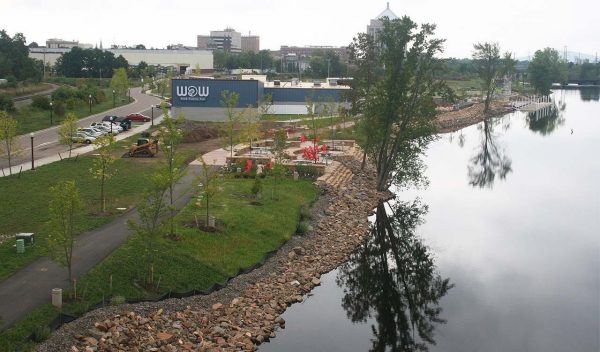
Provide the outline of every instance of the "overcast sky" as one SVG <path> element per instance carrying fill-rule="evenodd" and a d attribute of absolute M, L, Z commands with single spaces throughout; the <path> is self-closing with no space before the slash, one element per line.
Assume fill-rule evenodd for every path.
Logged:
<path fill-rule="evenodd" d="M 170 44 L 196 45 L 196 35 L 231 27 L 244 34 L 251 32 L 261 37 L 261 49 L 279 49 L 280 45 L 348 45 L 357 32 L 364 32 L 369 21 L 385 9 L 387 1 L 365 0 L 254 0 L 250 1 L 234 0 L 193 1 L 189 0 L 150 0 L 138 1 L 116 0 L 0 0 L 0 29 L 5 29 L 11 35 L 21 31 L 29 42 L 34 41 L 43 46 L 47 38 L 58 38 L 96 44 L 102 41 L 105 48 L 113 44 L 126 45 L 143 44 L 147 47 L 163 48 Z M 497 1 L 453 0 L 392 0 L 389 7 L 399 16 L 407 15 L 419 23 L 437 23 L 437 36 L 447 39 L 444 57 L 470 57 L 472 50 L 472 43 L 480 41 L 494 41 L 499 43 L 503 51 L 513 51 L 518 58 L 530 56 L 538 49 L 550 46 L 562 52 L 565 45 L 569 50 L 594 55 L 600 50 L 600 0 L 503 0 Z"/>

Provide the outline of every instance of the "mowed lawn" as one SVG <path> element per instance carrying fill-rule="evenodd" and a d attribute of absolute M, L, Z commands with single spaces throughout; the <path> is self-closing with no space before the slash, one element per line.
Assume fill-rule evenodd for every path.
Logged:
<path fill-rule="evenodd" d="M 144 182 L 159 164 L 145 159 L 117 159 L 114 164 L 115 175 L 107 183 L 107 214 L 98 215 L 100 186 L 99 181 L 91 177 L 90 172 L 94 156 L 80 156 L 77 160 L 69 159 L 38 167 L 35 171 L 24 171 L 20 177 L 16 175 L 0 178 L 0 234 L 7 240 L 0 245 L 0 281 L 26 264 L 47 253 L 44 244 L 44 240 L 47 234 L 48 206 L 50 199 L 49 188 L 61 181 L 75 180 L 86 206 L 83 218 L 79 225 L 82 232 L 98 227 L 112 220 L 121 213 L 115 208 L 119 207 L 130 208 L 135 206 L 146 186 Z M 26 246 L 26 254 L 17 254 L 14 246 L 14 234 L 21 232 L 32 232 L 36 234 L 36 245 Z"/>
<path fill-rule="evenodd" d="M 311 204 L 319 192 L 310 180 L 293 181 L 290 177 L 280 181 L 278 187 L 278 200 L 272 199 L 272 181 L 268 179 L 264 182 L 263 196 L 260 201 L 261 205 L 253 205 L 250 192 L 254 179 L 231 178 L 227 176 L 219 181 L 219 191 L 212 202 L 210 214 L 216 216 L 219 232 L 206 232 L 196 228 L 194 214 L 203 220 L 204 208 L 197 208 L 195 198 L 176 216 L 176 232 L 180 237 L 177 241 L 161 235 L 156 246 L 154 270 L 154 289 L 150 291 L 140 287 L 147 272 L 145 242 L 137 236 L 130 237 L 129 241 L 78 281 L 78 292 L 85 292 L 85 301 L 66 309 L 76 313 L 81 313 L 93 305 L 115 296 L 121 296 L 126 299 L 140 299 L 151 298 L 168 291 L 185 292 L 194 289 L 205 289 L 234 275 L 241 269 L 247 268 L 261 261 L 267 253 L 276 249 L 295 234 L 302 206 Z M 110 285 L 112 276 L 112 290 Z"/>

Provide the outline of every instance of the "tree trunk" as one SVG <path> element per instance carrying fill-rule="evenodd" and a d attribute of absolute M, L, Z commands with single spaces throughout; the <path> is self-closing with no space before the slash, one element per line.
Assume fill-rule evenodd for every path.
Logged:
<path fill-rule="evenodd" d="M 365 150 L 363 153 L 363 156 L 361 166 L 361 170 L 364 170 L 366 163 L 366 157 L 367 155 Z"/>

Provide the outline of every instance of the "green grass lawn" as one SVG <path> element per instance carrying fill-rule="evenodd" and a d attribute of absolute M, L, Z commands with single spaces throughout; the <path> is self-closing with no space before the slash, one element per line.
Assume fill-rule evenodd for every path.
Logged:
<path fill-rule="evenodd" d="M 317 196 L 317 188 L 308 180 L 294 181 L 290 178 L 280 182 L 278 190 L 279 200 L 271 199 L 271 180 L 265 181 L 262 200 L 262 205 L 252 205 L 250 195 L 253 179 L 237 179 L 226 177 L 219 181 L 219 191 L 212 202 L 211 212 L 224 227 L 213 233 L 205 232 L 195 227 L 194 212 L 199 212 L 193 199 L 177 216 L 177 232 L 182 238 L 176 241 L 161 237 L 158 241 L 154 271 L 155 285 L 159 285 L 157 292 L 148 292 L 135 283 L 143 282 L 146 271 L 144 260 L 145 247 L 142 238 L 134 236 L 110 256 L 78 281 L 78 292 L 86 294 L 85 301 L 66 309 L 76 313 L 81 313 L 93 305 L 112 296 L 121 296 L 127 299 L 138 299 L 155 297 L 160 293 L 172 291 L 183 292 L 195 289 L 205 289 L 236 274 L 240 268 L 247 268 L 260 261 L 268 252 L 276 249 L 294 234 L 300 217 L 300 209 L 303 205 L 311 203 Z M 109 284 L 112 275 L 112 292 Z"/>
<path fill-rule="evenodd" d="M 17 133 L 19 135 L 40 130 L 51 127 L 50 120 L 50 110 L 43 110 L 29 106 L 26 106 L 16 110 L 17 112 L 11 115 L 17 120 Z M 111 89 L 104 89 L 107 101 L 97 104 L 92 104 L 92 113 L 90 114 L 88 104 L 82 104 L 76 107 L 72 110 L 66 110 L 65 115 L 61 116 L 53 114 L 52 118 L 54 126 L 59 125 L 61 123 L 68 112 L 73 112 L 78 118 L 82 118 L 111 109 L 113 108 L 112 91 Z M 126 97 L 124 100 L 116 99 L 116 106 L 120 106 L 130 103 Z"/>
<path fill-rule="evenodd" d="M 0 351 L 4 352 L 15 351 L 35 351 L 35 342 L 40 342 L 47 338 L 50 332 L 48 326 L 52 320 L 60 314 L 58 309 L 49 304 L 45 304 L 29 314 L 23 319 L 4 331 L 0 332 Z M 33 341 L 28 338 L 33 336 Z"/>

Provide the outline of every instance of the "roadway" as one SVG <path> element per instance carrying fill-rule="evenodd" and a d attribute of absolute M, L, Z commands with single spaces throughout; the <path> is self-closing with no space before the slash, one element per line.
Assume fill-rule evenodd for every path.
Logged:
<path fill-rule="evenodd" d="M 109 115 L 124 116 L 133 113 L 141 113 L 148 116 L 151 116 L 151 106 L 155 105 L 160 102 L 159 98 L 141 93 L 141 88 L 131 88 L 131 95 L 133 102 L 127 105 L 105 111 L 79 120 L 78 124 L 82 127 L 88 127 L 92 122 L 101 121 L 104 116 Z M 68 147 L 59 144 L 58 130 L 59 126 L 55 126 L 43 130 L 35 132 L 33 141 L 34 145 L 34 160 L 43 159 L 61 154 L 68 155 Z M 13 165 L 13 174 L 18 173 L 22 165 L 24 170 L 29 169 L 31 161 L 31 139 L 29 134 L 18 136 L 21 153 L 13 157 L 11 164 Z M 3 154 L 0 160 L 0 167 L 8 176 L 8 162 Z M 160 110 L 155 108 L 154 114 L 155 118 L 163 113 Z M 83 145 L 77 145 L 73 150 L 74 155 L 78 154 L 78 150 Z"/>

